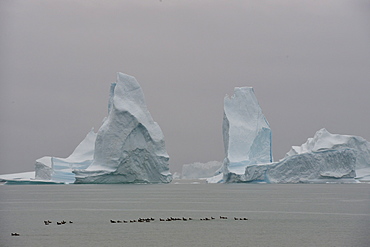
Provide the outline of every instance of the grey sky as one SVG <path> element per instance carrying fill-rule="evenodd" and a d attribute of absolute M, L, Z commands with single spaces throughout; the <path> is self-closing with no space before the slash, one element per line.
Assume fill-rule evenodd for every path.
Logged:
<path fill-rule="evenodd" d="M 333 133 L 359 135 L 370 141 L 370 2 L 363 0 L 332 0 L 316 1 L 284 0 L 271 1 L 205 0 L 121 0 L 113 1 L 71 0 L 49 1 L 27 0 L 0 0 L 0 174 L 34 170 L 34 160 L 43 156 L 67 157 L 93 126 L 97 132 L 106 113 L 110 82 L 115 81 L 117 71 L 135 76 L 143 89 L 149 110 L 164 132 L 171 170 L 179 172 L 182 164 L 199 161 L 222 160 L 224 156 L 222 137 L 223 98 L 237 86 L 252 86 L 273 132 L 273 150 L 275 160 L 282 158 L 292 145 L 299 145 L 323 126 Z"/>

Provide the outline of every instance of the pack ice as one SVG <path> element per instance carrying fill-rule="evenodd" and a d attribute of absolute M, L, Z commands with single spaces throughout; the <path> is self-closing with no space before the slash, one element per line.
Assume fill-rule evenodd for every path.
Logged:
<path fill-rule="evenodd" d="M 169 157 L 165 148 L 164 136 L 158 124 L 154 122 L 147 108 L 142 89 L 134 77 L 121 73 L 117 73 L 117 83 L 112 83 L 108 109 L 109 107 L 109 114 L 98 131 L 95 143 L 94 157 L 93 161 L 86 169 L 74 170 L 75 178 L 75 183 L 167 183 L 171 181 L 172 177 L 169 171 L 168 165 Z"/>

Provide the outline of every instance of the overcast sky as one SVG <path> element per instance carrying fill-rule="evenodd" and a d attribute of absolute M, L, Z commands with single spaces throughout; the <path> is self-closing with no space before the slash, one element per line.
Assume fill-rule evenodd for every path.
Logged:
<path fill-rule="evenodd" d="M 183 164 L 224 159 L 222 135 L 223 98 L 237 86 L 254 86 L 257 98 L 272 129 L 274 160 L 282 158 L 292 145 L 301 145 L 319 129 L 325 127 L 332 133 L 359 135 L 370 141 L 370 0 L 324 0 L 320 1 L 280 0 L 267 1 L 261 0 L 117 0 L 103 1 L 81 0 L 0 0 L 0 174 L 33 171 L 35 160 L 43 156 L 68 157 L 93 126 L 97 131 L 106 115 L 110 83 L 116 80 L 116 71 L 135 76 L 143 89 L 149 110 L 162 129 L 170 159 L 170 171 L 180 171 Z"/>

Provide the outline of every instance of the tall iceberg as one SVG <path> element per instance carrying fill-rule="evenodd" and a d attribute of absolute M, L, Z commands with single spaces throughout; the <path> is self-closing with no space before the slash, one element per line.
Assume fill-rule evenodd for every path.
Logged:
<path fill-rule="evenodd" d="M 168 165 L 169 157 L 165 148 L 164 136 L 158 124 L 154 122 L 147 108 L 142 89 L 134 77 L 121 73 L 117 73 L 117 82 L 111 84 L 110 98 L 108 106 L 109 112 L 108 116 L 103 123 L 98 132 L 95 144 L 94 158 L 92 163 L 86 169 L 74 170 L 76 180 L 75 183 L 167 183 L 171 181 L 172 177 L 169 171 Z"/>
<path fill-rule="evenodd" d="M 257 164 L 272 162 L 272 133 L 269 124 L 262 112 L 252 87 L 236 87 L 234 90 L 234 95 L 230 97 L 227 94 L 224 99 L 223 136 L 225 156 L 221 173 L 217 176 L 208 180 L 210 182 L 237 182 L 240 176 L 244 175 L 246 167 Z"/>

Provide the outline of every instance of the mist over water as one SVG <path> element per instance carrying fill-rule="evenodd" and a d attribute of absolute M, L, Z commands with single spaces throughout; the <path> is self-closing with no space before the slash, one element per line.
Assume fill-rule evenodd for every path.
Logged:
<path fill-rule="evenodd" d="M 293 185 L 245 184 L 169 184 L 167 185 L 68 185 L 0 186 L 0 246 L 181 246 L 338 246 L 367 246 L 370 242 L 369 234 L 370 224 L 370 192 L 368 184 L 297 184 Z M 153 217 L 154 221 L 142 223 L 121 223 L 111 224 L 110 220 L 126 220 Z M 190 217 L 194 220 L 163 222 L 158 220 L 167 217 Z M 55 223 L 62 220 L 74 222 L 61 225 Z M 53 221 L 50 225 L 44 225 L 43 220 Z M 10 236 L 12 232 L 20 233 L 19 237 Z M 215 217 L 215 220 L 199 220 L 205 218 Z M 247 220 L 234 220 L 234 217 L 249 219 Z M 218 216 L 228 216 L 225 221 Z"/>

